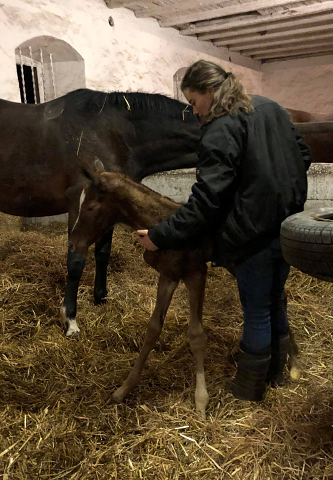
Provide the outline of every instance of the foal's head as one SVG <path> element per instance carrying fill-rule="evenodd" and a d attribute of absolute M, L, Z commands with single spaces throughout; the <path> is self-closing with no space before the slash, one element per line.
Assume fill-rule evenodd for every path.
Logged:
<path fill-rule="evenodd" d="M 117 173 L 106 173 L 102 162 L 96 160 L 92 169 L 83 171 L 89 182 L 82 191 L 80 199 L 79 212 L 77 219 L 70 233 L 68 242 L 70 250 L 85 256 L 90 245 L 100 240 L 103 234 L 116 223 L 121 221 L 122 217 L 120 205 L 121 192 L 125 177 Z"/>

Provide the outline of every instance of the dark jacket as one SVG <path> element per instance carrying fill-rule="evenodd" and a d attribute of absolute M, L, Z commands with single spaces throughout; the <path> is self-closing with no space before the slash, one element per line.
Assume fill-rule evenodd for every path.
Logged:
<path fill-rule="evenodd" d="M 181 206 L 175 214 L 147 232 L 153 243 L 161 249 L 175 249 L 187 247 L 204 235 L 211 235 L 213 242 L 213 260 L 216 265 L 224 265 L 231 262 L 241 261 L 265 247 L 275 238 L 279 236 L 281 222 L 290 215 L 302 211 L 307 195 L 307 181 L 306 172 L 312 160 L 311 151 L 297 132 L 286 111 L 275 102 L 261 96 L 253 96 L 254 111 L 249 114 L 240 111 L 235 115 L 228 115 L 215 119 L 205 126 L 198 152 L 197 181 L 192 188 L 192 193 L 187 203 Z"/>

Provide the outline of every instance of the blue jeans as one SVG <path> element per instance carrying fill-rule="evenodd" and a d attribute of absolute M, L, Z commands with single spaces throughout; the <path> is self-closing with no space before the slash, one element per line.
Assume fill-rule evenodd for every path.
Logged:
<path fill-rule="evenodd" d="M 237 281 L 244 317 L 242 348 L 248 353 L 256 354 L 265 349 L 271 344 L 271 339 L 289 332 L 289 328 L 286 307 L 286 298 L 284 288 L 285 283 L 288 277 L 290 267 L 282 256 L 279 237 L 267 247 L 243 262 L 234 266 L 234 270 Z"/>

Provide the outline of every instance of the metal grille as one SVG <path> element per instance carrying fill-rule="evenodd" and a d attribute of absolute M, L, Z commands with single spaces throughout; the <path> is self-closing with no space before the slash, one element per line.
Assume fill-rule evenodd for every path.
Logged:
<path fill-rule="evenodd" d="M 44 53 L 42 47 L 34 51 L 30 45 L 23 50 L 19 46 L 17 50 L 18 59 L 17 69 L 22 103 L 39 103 L 42 101 L 50 100 L 57 97 L 56 87 L 56 83 L 54 71 L 53 57 L 51 53 Z M 49 78 L 50 88 L 47 88 L 45 59 L 50 60 L 47 62 Z"/>

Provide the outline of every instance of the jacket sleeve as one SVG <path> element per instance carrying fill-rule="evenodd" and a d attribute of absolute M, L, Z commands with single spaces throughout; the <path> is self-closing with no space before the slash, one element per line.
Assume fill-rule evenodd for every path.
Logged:
<path fill-rule="evenodd" d="M 306 170 L 308 170 L 313 160 L 313 155 L 311 149 L 307 144 L 304 139 L 301 135 L 296 127 L 293 127 L 297 143 L 298 143 L 302 156 L 305 164 Z"/>
<path fill-rule="evenodd" d="M 213 228 L 216 223 L 220 226 L 222 218 L 227 214 L 234 196 L 237 173 L 237 169 L 242 151 L 240 131 L 235 131 L 235 122 L 227 118 L 219 128 L 214 128 L 213 132 L 207 131 L 202 138 L 198 153 L 199 159 L 197 167 L 197 181 L 192 188 L 192 193 L 186 203 L 180 207 L 178 211 L 168 219 L 148 231 L 149 237 L 154 244 L 161 249 L 172 249 L 183 248 L 189 240 L 204 233 L 208 229 Z"/>

